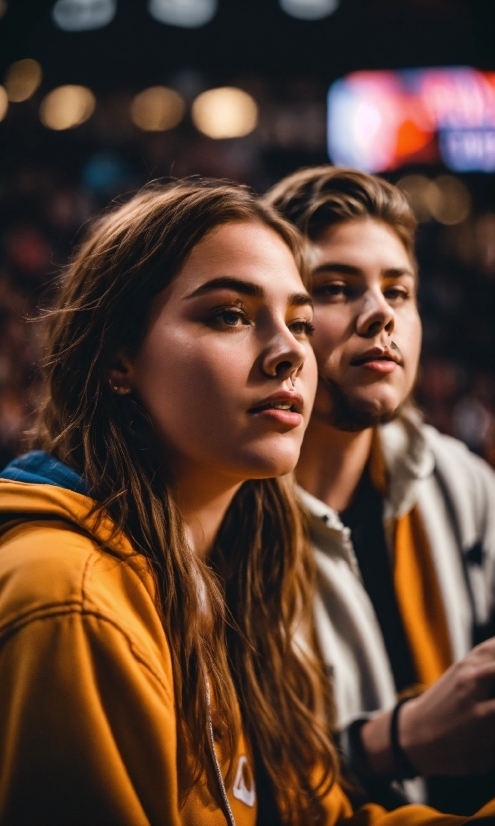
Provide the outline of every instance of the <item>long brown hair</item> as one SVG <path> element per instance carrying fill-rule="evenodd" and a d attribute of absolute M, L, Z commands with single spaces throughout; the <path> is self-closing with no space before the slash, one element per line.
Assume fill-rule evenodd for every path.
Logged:
<path fill-rule="evenodd" d="M 227 782 L 231 781 L 239 727 L 235 711 L 239 702 L 245 728 L 281 800 L 290 784 L 290 822 L 320 822 L 323 817 L 321 798 L 336 776 L 336 758 L 329 736 L 330 702 L 315 647 L 311 608 L 313 568 L 298 507 L 289 480 L 245 481 L 227 513 L 208 565 L 189 549 L 169 472 L 146 413 L 136 397 L 112 394 L 107 370 L 119 352 L 135 353 L 146 332 L 151 301 L 179 272 L 192 248 L 213 228 L 231 221 L 258 221 L 271 228 L 286 242 L 306 280 L 304 244 L 297 230 L 243 188 L 218 184 L 182 182 L 167 186 L 151 186 L 97 222 L 63 275 L 57 307 L 51 312 L 46 363 L 46 396 L 32 442 L 81 472 L 91 488 L 92 495 L 149 563 L 158 585 L 159 607 L 170 645 L 176 693 L 180 776 L 183 798 L 204 771 L 216 800 L 207 734 L 206 674 L 211 685 L 223 754 L 231 760 Z"/>

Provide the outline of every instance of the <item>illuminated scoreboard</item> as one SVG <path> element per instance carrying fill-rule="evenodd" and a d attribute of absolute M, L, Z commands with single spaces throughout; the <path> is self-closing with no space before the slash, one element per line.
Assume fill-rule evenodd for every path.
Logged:
<path fill-rule="evenodd" d="M 333 83 L 328 92 L 328 149 L 331 160 L 338 165 L 352 166 L 370 172 L 382 172 L 413 163 L 443 163 L 451 169 L 460 172 L 476 171 L 495 172 L 495 72 L 483 72 L 467 67 L 452 67 L 393 71 L 366 71 L 353 73 Z"/>

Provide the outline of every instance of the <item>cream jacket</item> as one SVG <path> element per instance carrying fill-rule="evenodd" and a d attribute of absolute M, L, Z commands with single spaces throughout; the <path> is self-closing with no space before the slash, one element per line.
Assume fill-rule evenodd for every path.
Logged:
<path fill-rule="evenodd" d="M 389 480 L 390 496 L 385 500 L 383 515 L 386 535 L 391 539 L 390 532 L 394 518 L 408 512 L 414 504 L 418 505 L 429 541 L 443 601 L 455 660 L 459 660 L 480 640 L 490 634 L 495 612 L 495 474 L 488 465 L 459 442 L 422 423 L 415 411 L 380 428 L 379 433 Z M 301 497 L 311 516 L 311 527 L 318 572 L 318 593 L 315 606 L 318 633 L 328 670 L 332 677 L 340 730 L 345 730 L 352 721 L 372 712 L 389 709 L 397 702 L 392 672 L 376 615 L 362 582 L 349 531 L 341 522 L 336 512 L 303 490 L 299 490 Z"/>

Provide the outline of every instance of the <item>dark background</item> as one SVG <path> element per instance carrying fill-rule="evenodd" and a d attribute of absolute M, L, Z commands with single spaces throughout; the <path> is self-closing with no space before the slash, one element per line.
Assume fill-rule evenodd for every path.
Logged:
<path fill-rule="evenodd" d="M 39 325 L 26 321 L 51 301 L 54 279 L 80 234 L 78 228 L 112 200 L 159 176 L 213 175 L 247 183 L 262 192 L 282 176 L 302 166 L 328 162 L 325 125 L 327 88 L 332 81 L 354 70 L 466 65 L 495 71 L 495 2 L 484 0 L 342 0 L 335 14 L 315 22 L 292 19 L 279 8 L 277 0 L 219 0 L 219 11 L 210 24 L 192 31 L 154 22 L 143 0 L 119 0 L 116 19 L 102 30 L 74 33 L 58 30 L 51 19 L 52 2 L 11 0 L 0 22 L 0 82 L 11 62 L 25 57 L 36 58 L 43 68 L 43 82 L 33 97 L 24 103 L 12 103 L 0 127 L 0 461 L 6 461 L 19 447 L 21 435 L 39 399 Z M 459 225 L 447 227 L 431 220 L 419 225 L 418 246 L 422 282 L 420 299 L 426 334 L 417 396 L 429 419 L 442 429 L 458 436 L 495 464 L 495 191 L 493 174 L 472 173 L 460 176 L 473 197 L 471 215 Z M 135 92 L 160 83 L 180 90 L 189 108 L 198 92 L 220 85 L 236 85 L 253 95 L 261 111 L 257 129 L 245 138 L 213 141 L 197 132 L 188 115 L 174 130 L 158 133 L 140 132 L 129 120 L 129 104 Z M 67 82 L 89 86 L 98 98 L 95 113 L 86 123 L 74 129 L 54 133 L 39 123 L 38 107 L 45 93 Z M 442 167 L 408 166 L 385 175 L 394 182 L 412 171 L 433 177 L 445 171 Z"/>

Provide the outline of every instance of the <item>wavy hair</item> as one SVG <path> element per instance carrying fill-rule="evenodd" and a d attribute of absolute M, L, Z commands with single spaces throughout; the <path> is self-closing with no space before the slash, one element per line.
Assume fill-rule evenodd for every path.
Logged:
<path fill-rule="evenodd" d="M 204 774 L 213 795 L 220 804 L 207 737 L 208 706 L 204 680 L 208 678 L 215 706 L 215 722 L 223 755 L 230 760 L 227 782 L 231 781 L 240 722 L 235 710 L 240 705 L 243 725 L 269 777 L 282 811 L 290 778 L 290 816 L 297 822 L 323 823 L 322 798 L 337 775 L 337 760 L 328 728 L 333 710 L 316 645 L 312 616 L 313 565 L 301 513 L 288 478 L 245 482 L 235 497 L 221 527 L 210 561 L 205 563 L 193 553 L 186 542 L 184 526 L 174 496 L 174 484 L 147 414 L 134 394 L 125 397 L 111 392 L 107 373 L 117 353 L 136 353 L 146 332 L 152 299 L 176 277 L 195 245 L 213 228 L 232 221 L 260 222 L 277 233 L 291 251 L 306 284 L 305 244 L 296 228 L 241 187 L 208 182 L 181 182 L 165 186 L 155 184 L 96 221 L 63 275 L 57 305 L 50 313 L 45 368 L 45 396 L 31 444 L 48 451 L 84 475 L 91 488 L 93 497 L 149 563 L 157 584 L 159 608 L 171 651 L 176 696 L 181 799 Z"/>
<path fill-rule="evenodd" d="M 379 177 L 350 168 L 323 165 L 318 167 L 304 168 L 288 176 L 272 187 L 262 201 L 274 207 L 312 240 L 316 240 L 330 225 L 369 217 L 387 224 L 394 230 L 402 242 L 413 264 L 417 268 L 414 250 L 415 234 L 417 221 L 404 193 L 397 187 Z"/>

